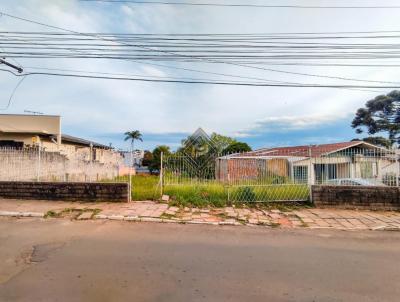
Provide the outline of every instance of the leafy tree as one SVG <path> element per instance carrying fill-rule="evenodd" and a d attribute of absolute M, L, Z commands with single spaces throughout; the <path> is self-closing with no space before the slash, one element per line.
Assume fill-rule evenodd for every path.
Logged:
<path fill-rule="evenodd" d="M 163 153 L 163 155 L 169 155 L 171 154 L 170 147 L 165 145 L 160 145 L 155 148 L 152 153 L 153 157 L 152 161 L 151 161 L 149 166 L 148 166 L 151 173 L 156 172 L 154 171 L 159 171 L 161 166 L 161 153 Z"/>
<path fill-rule="evenodd" d="M 251 147 L 246 143 L 242 142 L 235 142 L 231 144 L 226 148 L 224 149 L 223 154 L 229 154 L 236 153 L 247 152 L 252 151 Z"/>
<path fill-rule="evenodd" d="M 233 144 L 238 142 L 236 139 L 213 132 L 209 138 L 200 127 L 196 132 L 188 137 L 182 141 L 182 146 L 177 151 L 184 153 L 193 157 L 198 157 L 203 155 L 207 157 L 213 154 L 217 155 L 222 153 L 226 148 Z"/>
<path fill-rule="evenodd" d="M 392 141 L 384 137 L 378 136 L 376 137 L 367 137 L 362 139 L 362 141 L 378 146 L 389 149 L 391 148 L 393 144 Z M 354 139 L 351 141 L 358 141 L 361 139 Z"/>
<path fill-rule="evenodd" d="M 214 132 L 214 133 L 211 134 L 210 139 L 212 144 L 214 145 L 218 152 L 221 152 L 232 144 L 237 143 L 237 140 L 233 138 L 219 134 Z"/>
<path fill-rule="evenodd" d="M 214 146 L 211 142 L 210 137 L 205 133 L 203 129 L 199 128 L 193 134 L 189 136 L 181 142 L 182 146 L 176 151 L 179 153 L 184 153 L 193 157 L 203 156 L 204 155 L 209 154 L 216 151 Z"/>
<path fill-rule="evenodd" d="M 364 108 L 359 108 L 356 113 L 356 115 L 352 122 L 352 127 L 356 129 L 356 133 L 362 133 L 366 130 L 368 134 L 375 134 L 381 132 L 387 133 L 390 141 L 400 143 L 400 91 L 395 90 L 386 95 L 380 95 L 367 102 Z"/>
<path fill-rule="evenodd" d="M 143 167 L 144 166 L 148 166 L 147 167 L 151 165 L 151 163 L 153 160 L 153 155 L 151 151 L 145 150 L 144 155 L 142 162 Z"/>

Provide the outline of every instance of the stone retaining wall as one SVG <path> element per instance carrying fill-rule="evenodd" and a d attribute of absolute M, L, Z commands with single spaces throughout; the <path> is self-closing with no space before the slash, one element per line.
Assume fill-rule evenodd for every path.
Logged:
<path fill-rule="evenodd" d="M 312 188 L 312 200 L 317 207 L 330 207 L 346 209 L 359 209 L 382 210 L 400 210 L 400 187 L 376 186 L 320 186 L 314 185 Z"/>
<path fill-rule="evenodd" d="M 128 183 L 106 183 L 60 182 L 24 182 L 0 181 L 0 198 L 21 199 L 52 200 L 81 201 L 99 201 L 122 202 L 128 202 Z"/>

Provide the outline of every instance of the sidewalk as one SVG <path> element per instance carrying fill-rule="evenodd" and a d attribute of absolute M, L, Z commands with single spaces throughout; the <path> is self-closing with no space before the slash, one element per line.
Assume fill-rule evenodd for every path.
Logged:
<path fill-rule="evenodd" d="M 149 201 L 125 203 L 88 203 L 53 201 L 37 201 L 0 199 L 0 216 L 23 217 L 39 217 L 43 218 L 62 217 L 80 220 L 93 219 L 101 219 L 135 221 L 152 222 L 200 224 L 225 225 L 242 225 L 271 227 L 320 229 L 327 228 L 345 230 L 400 230 L 400 212 L 383 212 L 325 209 L 305 209 L 283 212 L 279 210 L 264 210 L 248 208 L 235 208 L 231 207 L 206 209 L 173 207 L 166 204 Z"/>

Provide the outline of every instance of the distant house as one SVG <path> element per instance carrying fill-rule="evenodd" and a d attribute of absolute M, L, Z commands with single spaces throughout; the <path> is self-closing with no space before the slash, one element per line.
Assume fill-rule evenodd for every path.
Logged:
<path fill-rule="evenodd" d="M 216 173 L 218 178 L 224 181 L 234 181 L 247 180 L 255 178 L 276 179 L 280 179 L 284 178 L 289 182 L 298 183 L 321 184 L 333 179 L 352 179 L 356 178 L 371 179 L 386 182 L 390 178 L 392 182 L 396 181 L 396 175 L 399 169 L 396 154 L 392 151 L 361 141 L 354 141 L 338 143 L 304 146 L 265 148 L 246 153 L 226 156 L 218 159 L 217 169 Z"/>
<path fill-rule="evenodd" d="M 142 150 L 135 150 L 131 153 L 130 151 L 121 151 L 123 158 L 124 165 L 128 167 L 131 165 L 137 168 L 142 166 L 142 162 L 144 157 L 144 151 Z M 131 157 L 132 154 L 132 159 Z"/>
<path fill-rule="evenodd" d="M 42 151 L 53 152 L 58 152 L 70 159 L 76 159 L 84 161 L 95 161 L 101 163 L 114 163 L 121 162 L 122 158 L 119 152 L 117 152 L 110 147 L 102 144 L 81 138 L 65 134 L 61 132 L 61 117 L 53 115 L 37 115 L 15 114 L 0 114 L 0 148 L 13 148 L 17 149 L 30 148 L 36 148 L 40 147 Z"/>

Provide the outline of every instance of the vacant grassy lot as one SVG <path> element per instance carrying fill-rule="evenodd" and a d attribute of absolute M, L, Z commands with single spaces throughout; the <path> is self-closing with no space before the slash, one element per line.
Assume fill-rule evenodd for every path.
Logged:
<path fill-rule="evenodd" d="M 141 175 L 139 176 L 132 176 L 132 201 L 157 200 L 160 198 L 160 194 L 159 177 L 154 175 L 150 175 L 146 176 Z M 128 182 L 130 177 L 126 176 L 125 177 L 121 177 L 116 180 L 118 181 L 124 181 Z"/>
<path fill-rule="evenodd" d="M 163 193 L 170 196 L 174 204 L 178 205 L 205 206 L 210 205 L 218 207 L 227 205 L 229 200 L 232 203 L 249 203 L 254 202 L 293 201 L 308 200 L 309 192 L 307 185 L 295 185 L 291 184 L 271 185 L 253 186 L 255 185 L 232 186 L 228 188 L 221 183 L 214 181 L 207 183 L 194 183 L 189 181 L 180 184 L 164 186 Z M 159 200 L 161 192 L 159 180 L 159 176 L 150 175 L 148 176 L 132 176 L 132 200 L 138 201 L 141 200 Z M 128 181 L 127 177 L 118 179 Z"/>

